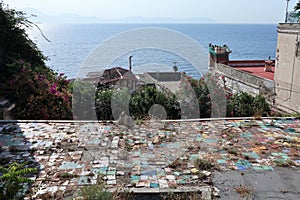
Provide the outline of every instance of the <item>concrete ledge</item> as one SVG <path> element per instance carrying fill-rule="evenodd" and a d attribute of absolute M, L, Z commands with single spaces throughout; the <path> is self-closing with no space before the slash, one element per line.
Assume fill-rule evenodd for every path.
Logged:
<path fill-rule="evenodd" d="M 102 123 L 115 123 L 118 121 L 106 121 L 88 120 L 0 120 L 0 123 Z M 189 122 L 206 121 L 210 121 L 229 120 L 255 120 L 258 118 L 254 117 L 226 117 L 222 118 L 206 118 L 188 119 L 168 120 L 160 120 L 158 121 L 165 122 Z M 295 119 L 298 117 L 260 117 L 260 119 Z"/>
<path fill-rule="evenodd" d="M 114 189 L 116 188 L 110 189 L 108 190 L 111 192 L 133 192 L 134 194 L 143 195 L 157 195 L 171 193 L 192 193 L 194 192 L 201 193 L 201 195 L 202 199 L 207 200 L 211 200 L 213 195 L 213 190 L 211 186 L 203 185 L 204 186 L 199 186 L 183 187 L 179 187 L 175 189 L 167 188 L 124 188 L 120 190 Z"/>
<path fill-rule="evenodd" d="M 0 120 L 0 123 L 102 123 L 115 123 L 118 121 L 112 121 L 114 120 L 108 121 L 107 121 L 87 120 Z M 254 117 L 227 117 L 221 118 L 223 117 L 219 118 L 206 118 L 188 119 L 168 120 L 160 120 L 158 121 L 165 122 L 185 122 L 210 121 L 229 120 L 255 120 L 258 118 Z M 297 119 L 297 117 L 260 117 L 260 119 Z"/>

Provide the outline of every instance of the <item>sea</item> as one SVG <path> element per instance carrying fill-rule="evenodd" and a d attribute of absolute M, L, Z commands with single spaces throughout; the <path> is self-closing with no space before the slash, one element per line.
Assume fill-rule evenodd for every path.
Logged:
<path fill-rule="evenodd" d="M 114 67 L 119 67 L 128 68 L 129 64 L 128 58 L 132 55 L 132 70 L 136 73 L 141 73 L 145 71 L 172 71 L 175 64 L 180 71 L 184 71 L 189 75 L 195 78 L 199 78 L 207 69 L 208 49 L 209 43 L 220 46 L 227 45 L 232 52 L 230 55 L 230 60 L 243 60 L 275 58 L 276 53 L 277 35 L 277 24 L 38 24 L 40 30 L 36 28 L 28 29 L 27 32 L 30 37 L 47 58 L 46 64 L 57 73 L 64 73 L 69 79 L 78 78 L 82 68 L 87 66 L 87 60 L 93 59 L 94 65 L 89 71 L 99 71 L 103 69 Z M 197 53 L 205 55 L 203 66 L 196 66 L 190 59 L 198 59 Z M 131 30 L 135 34 L 135 30 L 139 30 L 138 35 L 128 36 Z M 140 46 L 132 43 L 139 43 L 143 37 L 143 42 Z M 144 35 L 142 29 L 151 30 Z M 109 60 L 105 62 L 101 62 L 104 56 Z M 183 49 L 185 53 L 177 53 Z M 195 44 L 199 47 L 195 49 Z M 166 46 L 170 48 L 162 48 Z M 94 53 L 98 50 L 98 54 Z"/>

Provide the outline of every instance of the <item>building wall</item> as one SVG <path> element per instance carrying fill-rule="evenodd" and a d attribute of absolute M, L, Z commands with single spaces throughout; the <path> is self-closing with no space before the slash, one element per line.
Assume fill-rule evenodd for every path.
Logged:
<path fill-rule="evenodd" d="M 233 90 L 234 94 L 236 92 L 246 92 L 254 96 L 259 95 L 259 94 L 264 96 L 269 102 L 273 102 L 274 94 L 274 82 L 270 80 L 256 76 L 246 72 L 240 70 L 234 69 L 234 68 L 227 65 L 221 64 L 217 64 L 216 66 L 216 70 L 217 72 L 222 74 L 225 76 L 226 84 L 227 87 Z"/>
<path fill-rule="evenodd" d="M 154 79 L 160 82 L 166 82 L 170 81 L 172 82 L 176 81 L 177 82 L 178 80 L 179 82 L 182 77 L 182 73 L 180 72 L 147 72 L 147 74 L 151 76 Z"/>
<path fill-rule="evenodd" d="M 287 110 L 292 111 L 300 112 L 300 24 L 283 23 L 285 24 L 279 24 L 278 29 L 278 37 L 276 55 L 275 74 L 274 78 L 276 95 L 275 98 L 275 103 L 280 107 Z"/>

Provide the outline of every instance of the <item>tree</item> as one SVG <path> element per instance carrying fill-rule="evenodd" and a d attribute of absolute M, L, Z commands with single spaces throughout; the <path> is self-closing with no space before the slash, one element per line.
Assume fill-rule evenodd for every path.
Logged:
<path fill-rule="evenodd" d="M 300 11 L 300 1 L 299 1 L 294 8 L 294 11 Z"/>
<path fill-rule="evenodd" d="M 0 89 L 0 96 L 5 98 L 16 104 L 14 112 L 14 117 L 18 119 L 72 119 L 71 104 L 71 90 L 69 82 L 63 74 L 58 75 L 45 65 L 46 58 L 32 41 L 26 33 L 25 28 L 30 28 L 35 25 L 26 19 L 25 13 L 11 9 L 10 9 L 1 2 L 0 3 Z"/>
<path fill-rule="evenodd" d="M 27 20 L 25 13 L 11 9 L 10 9 L 1 2 L 0 3 L 0 71 L 6 73 L 1 73 L 0 77 L 0 81 L 10 76 L 13 72 L 6 66 L 20 60 L 22 60 L 31 64 L 33 68 L 40 66 L 44 66 L 46 69 L 44 62 L 46 58 L 42 54 L 33 41 L 29 39 L 28 35 L 26 33 L 25 28 L 29 28 L 33 27 L 33 23 Z"/>

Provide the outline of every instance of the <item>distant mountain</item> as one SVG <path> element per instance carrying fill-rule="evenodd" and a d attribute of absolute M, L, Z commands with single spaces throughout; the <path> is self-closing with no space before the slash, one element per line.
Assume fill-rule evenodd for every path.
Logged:
<path fill-rule="evenodd" d="M 27 8 L 23 10 L 30 16 L 31 14 L 30 20 L 36 23 L 54 24 L 61 23 L 215 23 L 215 21 L 211 19 L 207 18 L 171 18 L 151 17 L 130 17 L 122 19 L 120 19 L 104 20 L 94 16 L 83 16 L 71 13 L 67 13 L 59 15 L 48 15 L 41 12 L 35 9 L 31 8 Z"/>
<path fill-rule="evenodd" d="M 59 15 L 48 15 L 41 12 L 35 9 L 29 8 L 24 9 L 24 10 L 29 16 L 31 15 L 33 16 L 29 19 L 32 21 L 38 23 L 52 24 L 63 23 L 101 23 L 101 19 L 98 18 L 93 16 L 83 16 L 71 13 L 66 13 Z"/>
<path fill-rule="evenodd" d="M 112 20 L 112 22 L 125 23 L 215 23 L 215 21 L 209 18 L 170 18 L 152 17 L 129 17 L 127 18 L 122 19 L 118 20 Z"/>

